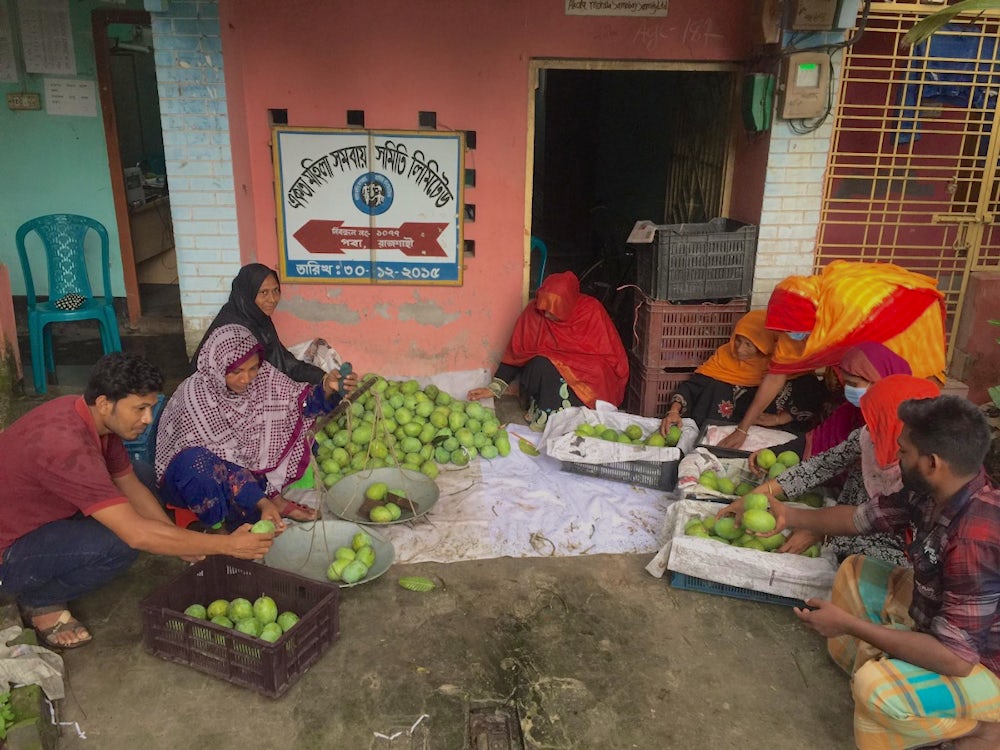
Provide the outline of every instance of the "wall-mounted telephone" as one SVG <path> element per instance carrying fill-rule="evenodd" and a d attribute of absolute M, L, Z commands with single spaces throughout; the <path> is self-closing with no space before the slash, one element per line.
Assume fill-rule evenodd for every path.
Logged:
<path fill-rule="evenodd" d="M 822 116 L 828 107 L 831 72 L 830 58 L 826 53 L 803 52 L 791 55 L 785 59 L 779 89 L 779 116 L 783 119 L 807 119 Z"/>

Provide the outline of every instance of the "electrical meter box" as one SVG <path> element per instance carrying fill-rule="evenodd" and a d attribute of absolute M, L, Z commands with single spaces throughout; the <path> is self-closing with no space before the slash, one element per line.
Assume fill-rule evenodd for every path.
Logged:
<path fill-rule="evenodd" d="M 781 119 L 806 119 L 822 116 L 829 105 L 831 65 L 829 56 L 825 53 L 803 52 L 787 56 L 783 71 L 780 91 L 778 112 Z"/>

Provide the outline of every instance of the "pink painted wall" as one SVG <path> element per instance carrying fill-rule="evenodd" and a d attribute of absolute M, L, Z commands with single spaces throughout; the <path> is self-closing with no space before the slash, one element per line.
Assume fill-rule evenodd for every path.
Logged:
<path fill-rule="evenodd" d="M 347 109 L 365 110 L 367 128 L 417 129 L 417 111 L 436 111 L 439 129 L 476 130 L 479 146 L 467 156 L 467 166 L 477 170 L 477 186 L 466 191 L 466 201 L 477 205 L 476 222 L 466 224 L 465 237 L 476 241 L 475 257 L 466 257 L 463 287 L 383 287 L 344 285 L 287 285 L 275 321 L 286 343 L 324 334 L 357 368 L 411 375 L 495 366 L 524 301 L 526 253 L 525 219 L 530 60 L 537 58 L 678 61 L 730 61 L 750 58 L 757 24 L 752 19 L 755 0 L 711 4 L 698 0 L 671 0 L 669 18 L 566 17 L 563 0 L 389 0 L 373 4 L 338 0 L 221 0 L 220 8 L 241 245 L 244 260 L 277 264 L 277 238 L 267 111 L 272 108 L 287 109 L 290 126 L 345 127 Z M 737 161 L 762 174 L 766 146 Z M 759 211 L 760 196 L 749 200 L 743 193 L 741 212 Z"/>
<path fill-rule="evenodd" d="M 962 316 L 955 340 L 956 350 L 956 362 L 962 366 L 960 371 L 953 374 L 968 385 L 968 398 L 976 404 L 987 403 L 991 400 L 987 389 L 1000 384 L 1000 328 L 988 321 L 1000 319 L 1000 273 L 974 272 L 970 277 L 964 300 Z"/>

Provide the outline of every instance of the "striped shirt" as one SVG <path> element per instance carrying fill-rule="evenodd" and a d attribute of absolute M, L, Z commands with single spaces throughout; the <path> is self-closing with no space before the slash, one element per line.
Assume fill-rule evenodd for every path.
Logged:
<path fill-rule="evenodd" d="M 995 488 L 981 468 L 979 475 L 950 498 L 938 514 L 931 498 L 907 490 L 863 504 L 855 511 L 854 522 L 859 533 L 894 532 L 906 538 L 906 554 L 914 569 L 914 593 L 909 611 L 919 631 L 931 634 L 966 661 L 982 664 L 1000 676 L 1000 489 Z"/>

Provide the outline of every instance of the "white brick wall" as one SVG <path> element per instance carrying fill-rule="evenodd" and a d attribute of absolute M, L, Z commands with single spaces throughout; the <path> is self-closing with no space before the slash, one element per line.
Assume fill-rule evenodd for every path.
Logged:
<path fill-rule="evenodd" d="M 765 306 L 776 283 L 789 275 L 808 275 L 812 274 L 827 159 L 831 145 L 833 117 L 832 113 L 815 132 L 804 135 L 794 133 L 785 120 L 775 119 L 772 129 L 757 252 L 752 307 L 757 308 Z M 832 86 L 837 86 L 842 55 L 837 55 L 834 59 Z"/>
<path fill-rule="evenodd" d="M 228 297 L 231 283 L 241 264 L 240 259 L 220 33 L 217 0 L 145 0 L 145 7 L 151 16 L 167 171 L 168 175 L 181 296 L 188 350 L 196 348 L 203 332 Z"/>

